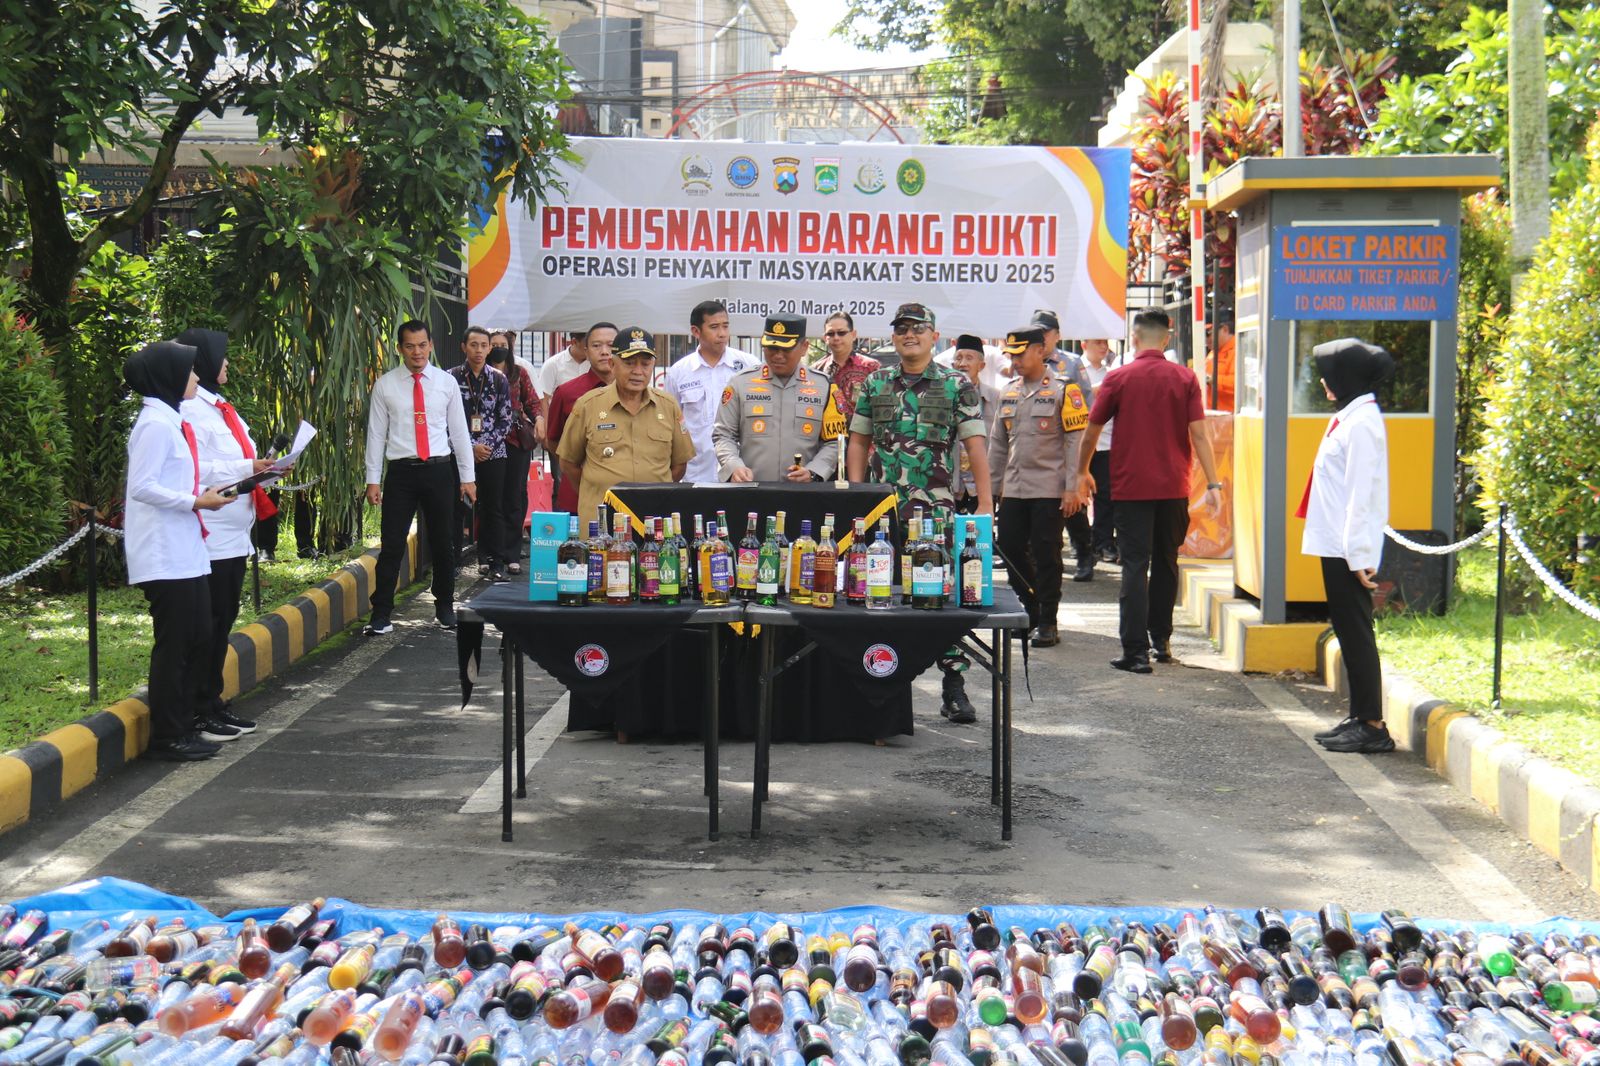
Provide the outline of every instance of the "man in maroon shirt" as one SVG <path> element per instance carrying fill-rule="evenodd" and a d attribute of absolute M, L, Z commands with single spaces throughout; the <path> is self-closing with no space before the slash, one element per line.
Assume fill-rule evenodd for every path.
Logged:
<path fill-rule="evenodd" d="M 598 323 L 590 327 L 586 337 L 589 367 L 583 374 L 560 385 L 552 394 L 548 405 L 545 447 L 553 456 L 557 451 L 567 419 L 578 399 L 585 394 L 610 383 L 614 375 L 612 348 L 618 330 L 610 323 Z M 557 509 L 572 513 L 576 512 L 579 496 L 579 486 L 563 477 L 558 484 L 555 504 Z M 579 516 L 582 522 L 593 516 Z"/>
<path fill-rule="evenodd" d="M 1089 504 L 1096 487 L 1089 468 L 1102 427 L 1113 418 L 1118 419 L 1110 453 L 1112 496 L 1116 501 L 1115 526 L 1123 565 L 1119 604 L 1122 654 L 1111 666 L 1134 673 L 1149 673 L 1152 646 L 1157 662 L 1171 662 L 1170 638 L 1179 577 L 1178 552 L 1187 534 L 1189 477 L 1193 456 L 1197 455 L 1208 480 L 1204 504 L 1214 511 L 1220 508 L 1220 485 L 1207 432 L 1199 383 L 1192 371 L 1166 360 L 1163 350 L 1170 335 L 1170 320 L 1163 310 L 1145 310 L 1135 316 L 1132 333 L 1135 359 L 1111 371 L 1097 390 L 1079 451 L 1078 494 L 1083 505 Z"/>

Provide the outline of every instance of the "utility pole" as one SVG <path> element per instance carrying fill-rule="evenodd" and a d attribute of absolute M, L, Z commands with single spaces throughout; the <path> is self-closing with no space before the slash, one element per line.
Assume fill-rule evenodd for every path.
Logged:
<path fill-rule="evenodd" d="M 1512 226 L 1511 241 L 1513 303 L 1538 246 L 1549 231 L 1549 206 L 1548 97 L 1546 74 L 1543 0 L 1509 0 L 1509 159 Z"/>
<path fill-rule="evenodd" d="M 1283 146 L 1282 155 L 1286 158 L 1296 158 L 1304 155 L 1301 104 L 1299 58 L 1301 33 L 1300 28 L 1300 0 L 1283 0 L 1283 45 L 1281 83 L 1280 87 L 1283 119 Z"/>

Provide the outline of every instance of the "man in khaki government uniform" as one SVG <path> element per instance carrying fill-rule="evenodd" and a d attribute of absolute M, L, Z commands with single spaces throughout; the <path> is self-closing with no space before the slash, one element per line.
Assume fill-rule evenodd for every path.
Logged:
<path fill-rule="evenodd" d="M 612 383 L 584 394 L 574 406 L 562 434 L 558 455 L 563 473 L 579 486 L 578 516 L 585 521 L 596 513 L 607 491 L 621 482 L 664 482 L 680 480 L 695 450 L 676 401 L 650 384 L 656 358 L 653 335 L 639 327 L 628 327 L 618 333 L 613 354 L 617 367 Z"/>
<path fill-rule="evenodd" d="M 832 414 L 831 385 L 827 375 L 803 365 L 806 320 L 801 316 L 781 315 L 768 318 L 762 341 L 764 365 L 736 375 L 725 388 L 712 434 L 721 480 L 736 482 L 788 480 L 798 482 L 831 480 L 837 472 L 838 434 L 843 431 L 842 419 Z M 830 428 L 826 424 L 830 419 L 841 423 Z"/>

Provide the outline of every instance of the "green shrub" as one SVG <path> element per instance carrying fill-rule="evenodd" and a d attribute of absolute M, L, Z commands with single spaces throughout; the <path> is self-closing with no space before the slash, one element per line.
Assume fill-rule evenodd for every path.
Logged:
<path fill-rule="evenodd" d="M 1510 505 L 1530 546 L 1547 566 L 1571 571 L 1574 590 L 1593 601 L 1600 597 L 1600 565 L 1576 565 L 1572 559 L 1579 534 L 1600 535 L 1600 329 L 1594 309 L 1600 302 L 1600 137 L 1591 138 L 1589 182 L 1553 214 L 1551 230 L 1519 292 L 1509 325 L 1503 365 L 1487 390 L 1489 403 L 1484 422 L 1484 443 L 1478 457 L 1486 511 L 1500 501 Z"/>
<path fill-rule="evenodd" d="M 69 514 L 64 477 L 71 463 L 70 441 L 63 415 L 62 392 L 44 356 L 41 338 L 17 315 L 18 288 L 14 282 L 0 276 L 0 427 L 0 468 L 5 471 L 5 489 L 0 494 L 0 575 L 20 569 L 55 546 L 65 535 Z"/>

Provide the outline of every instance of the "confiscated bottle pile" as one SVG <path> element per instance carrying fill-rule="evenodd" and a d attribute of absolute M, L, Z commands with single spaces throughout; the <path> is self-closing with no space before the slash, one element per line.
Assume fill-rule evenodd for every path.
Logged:
<path fill-rule="evenodd" d="M 784 923 L 730 928 L 720 923 L 465 928 L 443 914 L 421 938 L 377 928 L 337 928 L 316 899 L 265 925 L 192 927 L 154 919 L 53 930 L 45 913 L 0 907 L 0 1063 L 258 1064 L 391 1063 L 433 1066 L 1029 1066 L 1591 1066 L 1600 1064 L 1598 937 L 1422 930 L 1405 912 L 1389 911 L 1363 933 L 1336 904 L 1289 920 L 1271 908 L 1249 916 L 1208 908 L 1169 925 L 1132 921 L 1036 928 L 1006 927 L 980 907 L 959 920 L 916 919 L 825 934 Z"/>

